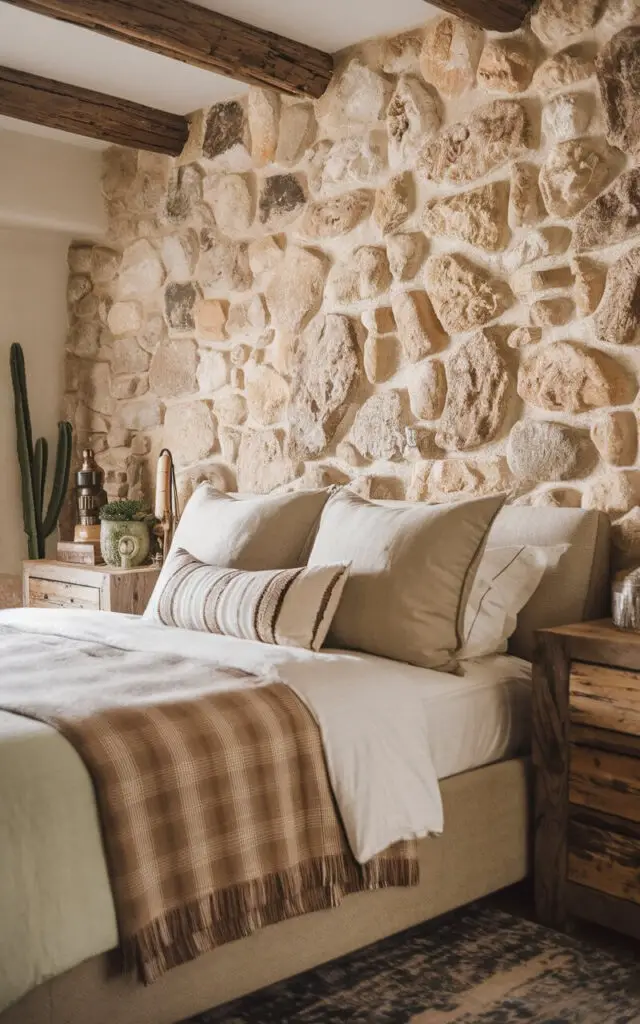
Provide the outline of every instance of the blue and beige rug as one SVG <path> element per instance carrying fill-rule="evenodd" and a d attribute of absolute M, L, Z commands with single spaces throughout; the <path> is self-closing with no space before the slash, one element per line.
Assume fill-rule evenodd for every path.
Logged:
<path fill-rule="evenodd" d="M 193 1018 L 190 1024 L 361 1024 L 640 1024 L 640 948 L 604 949 L 573 939 L 480 903 L 415 928 L 309 972 Z"/>

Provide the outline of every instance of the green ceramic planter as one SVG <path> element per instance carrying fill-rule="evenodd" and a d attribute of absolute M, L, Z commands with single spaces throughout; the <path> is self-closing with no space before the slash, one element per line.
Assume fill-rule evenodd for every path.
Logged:
<path fill-rule="evenodd" d="M 150 547 L 150 537 L 149 528 L 146 523 L 138 521 L 125 521 L 103 520 L 101 524 L 100 545 L 103 558 L 108 565 L 123 569 L 130 569 L 142 565 L 148 558 Z"/>

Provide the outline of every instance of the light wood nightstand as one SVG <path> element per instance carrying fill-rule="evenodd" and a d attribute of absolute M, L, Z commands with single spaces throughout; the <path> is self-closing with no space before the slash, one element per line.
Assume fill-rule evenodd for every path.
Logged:
<path fill-rule="evenodd" d="M 540 631 L 533 674 L 533 757 L 536 781 L 535 887 L 537 914 L 543 923 L 562 928 L 571 914 L 640 938 L 640 634 L 618 630 L 607 620 Z"/>
<path fill-rule="evenodd" d="M 23 598 L 25 607 L 52 608 L 75 608 L 139 614 L 143 614 L 160 570 L 153 566 L 145 566 L 127 571 L 103 565 L 97 566 L 76 565 L 48 560 L 32 560 L 23 562 Z"/>

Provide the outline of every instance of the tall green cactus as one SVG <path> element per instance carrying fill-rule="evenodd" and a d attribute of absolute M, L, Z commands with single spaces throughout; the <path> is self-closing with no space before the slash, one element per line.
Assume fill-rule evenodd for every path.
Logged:
<path fill-rule="evenodd" d="M 58 443 L 50 498 L 46 513 L 44 509 L 45 489 L 48 459 L 48 444 L 44 438 L 39 438 L 33 443 L 26 379 L 24 356 L 21 344 L 12 344 L 10 354 L 10 364 L 14 398 L 17 433 L 17 450 L 21 476 L 24 529 L 27 536 L 29 558 L 40 559 L 45 557 L 45 540 L 56 527 L 68 485 L 72 451 L 72 425 L 68 422 L 59 422 L 58 427 Z"/>

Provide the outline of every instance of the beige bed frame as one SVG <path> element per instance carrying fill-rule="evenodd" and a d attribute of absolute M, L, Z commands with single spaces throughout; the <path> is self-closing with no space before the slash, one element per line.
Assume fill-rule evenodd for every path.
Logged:
<path fill-rule="evenodd" d="M 189 1016 L 325 962 L 522 880 L 528 872 L 530 821 L 528 760 L 513 759 L 451 777 L 441 784 L 446 826 L 443 836 L 420 841 L 420 886 L 349 896 L 340 907 L 271 926 L 249 937 L 229 944 L 170 972 L 148 989 L 116 971 L 108 955 L 98 956 L 43 984 L 0 1015 L 0 1024 L 174 1024 Z"/>

